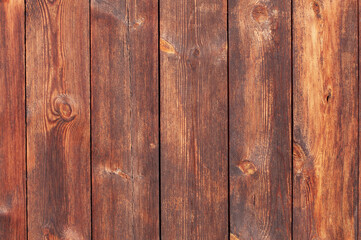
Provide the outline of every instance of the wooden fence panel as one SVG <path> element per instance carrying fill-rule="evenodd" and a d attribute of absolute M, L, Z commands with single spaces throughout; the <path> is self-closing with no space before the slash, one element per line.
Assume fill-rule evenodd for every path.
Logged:
<path fill-rule="evenodd" d="M 158 0 L 116 1 L 91 0 L 91 57 L 92 95 L 92 131 L 93 201 L 93 229 L 94 239 L 159 239 L 159 153 L 158 66 Z"/>
<path fill-rule="evenodd" d="M 187 0 L 174 1 L 170 0 L 160 0 L 160 50 L 161 118 L 161 227 L 162 239 L 228 239 L 228 207 L 227 118 L 227 0 L 201 0 L 197 1 Z"/>
<path fill-rule="evenodd" d="M 27 81 L 26 85 L 27 99 L 27 160 L 28 182 L 28 231 L 29 239 L 91 239 L 90 150 L 90 117 L 89 18 L 89 2 L 85 0 L 27 0 L 26 9 L 26 73 Z"/>
<path fill-rule="evenodd" d="M 15 0 L 11 1 L 0 1 L 0 239 L 26 239 L 26 179 L 25 144 L 25 69 L 24 16 L 24 2 L 21 0 Z"/>
<path fill-rule="evenodd" d="M 292 235 L 292 161 L 291 138 L 292 113 L 291 109 L 291 68 L 291 2 L 278 0 L 272 1 L 229 0 L 229 104 L 230 164 L 230 228 L 231 236 L 235 239 L 272 239 L 276 240 L 291 239 Z"/>
<path fill-rule="evenodd" d="M 357 187 L 358 167 L 358 56 L 357 0 L 334 1 L 330 0 L 317 1 L 301 0 L 294 2 L 293 48 L 294 56 L 294 91 L 294 109 L 293 152 L 294 158 L 293 167 L 294 179 L 293 208 L 294 222 L 293 227 L 294 239 L 356 239 L 357 225 L 357 211 L 358 191 Z"/>

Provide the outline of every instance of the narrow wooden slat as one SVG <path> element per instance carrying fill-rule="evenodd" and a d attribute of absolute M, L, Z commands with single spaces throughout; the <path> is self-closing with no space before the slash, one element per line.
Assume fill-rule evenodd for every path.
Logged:
<path fill-rule="evenodd" d="M 301 0 L 294 2 L 294 124 L 294 198 L 294 239 L 356 239 L 357 221 L 357 191 L 358 111 L 357 51 L 358 47 L 357 18 L 357 0 L 334 1 L 330 0 Z"/>
<path fill-rule="evenodd" d="M 27 82 L 26 86 L 27 94 L 27 147 L 28 171 L 28 231 L 29 239 L 90 239 L 91 226 L 90 191 L 90 96 L 89 61 L 89 2 L 85 0 L 27 0 L 26 9 L 26 66 Z"/>
<path fill-rule="evenodd" d="M 291 10 L 290 1 L 283 1 L 229 0 L 229 58 L 230 144 L 230 227 L 232 239 L 272 239 L 276 240 L 291 239 L 291 175 L 292 171 L 291 134 Z"/>
<path fill-rule="evenodd" d="M 357 160 L 358 166 L 358 194 L 357 205 L 358 209 L 357 218 L 357 226 L 358 228 L 356 232 L 358 234 L 357 239 L 361 239 L 361 200 L 360 202 L 361 196 L 361 174 L 360 176 L 361 168 L 360 162 L 361 158 L 361 143 L 360 139 L 361 127 L 360 121 L 361 117 L 361 87 L 360 80 L 361 64 L 360 66 L 361 58 L 361 53 L 360 49 L 361 43 L 361 27 L 360 29 L 361 20 L 360 15 L 361 17 L 361 3 L 359 0 L 358 2 L 358 23 L 357 21 L 358 27 L 358 74 L 357 78 L 358 82 L 358 162 Z"/>
<path fill-rule="evenodd" d="M 25 161 L 25 75 L 24 54 L 25 50 L 24 45 L 24 4 L 22 0 L 14 0 L 12 1 L 0 1 L 0 190 L 0 239 L 26 239 L 26 220 Z"/>
<path fill-rule="evenodd" d="M 158 124 L 158 0 L 117 1 L 91 0 L 91 67 L 92 89 L 92 119 L 93 205 L 93 229 L 94 239 L 159 239 L 159 152 L 158 137 L 159 133 Z"/>
<path fill-rule="evenodd" d="M 168 0 L 161 0 L 160 5 L 161 97 L 161 223 L 162 239 L 228 239 L 228 200 L 227 175 L 228 171 L 227 156 L 227 0 L 182 0 L 178 1 Z"/>

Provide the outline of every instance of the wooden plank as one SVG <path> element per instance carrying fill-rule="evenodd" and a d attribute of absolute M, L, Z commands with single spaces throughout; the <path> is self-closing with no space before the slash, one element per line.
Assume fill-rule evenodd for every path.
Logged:
<path fill-rule="evenodd" d="M 89 50 L 89 2 L 85 0 L 72 1 L 68 0 L 28 0 L 26 6 L 26 27 L 27 121 L 28 196 L 28 234 L 30 239 L 90 239 L 91 226 L 90 191 L 90 107 Z"/>
<path fill-rule="evenodd" d="M 336 1 L 330 0 L 301 0 L 294 2 L 294 135 L 294 226 L 294 239 L 356 239 L 357 221 L 357 184 L 358 120 L 358 65 L 357 0 Z"/>
<path fill-rule="evenodd" d="M 228 239 L 228 191 L 227 136 L 227 0 L 183 0 L 179 1 L 163 0 L 160 4 L 161 96 L 161 227 L 162 239 Z"/>
<path fill-rule="evenodd" d="M 26 189 L 25 178 L 26 174 L 25 155 L 25 60 L 24 55 L 25 51 L 24 44 L 24 1 L 20 0 L 15 0 L 11 1 L 0 1 L 0 124 L 0 219 L 0 239 L 26 239 Z"/>
<path fill-rule="evenodd" d="M 92 122 L 93 202 L 93 233 L 94 239 L 159 239 L 159 172 L 158 85 L 158 0 L 116 1 L 91 0 L 91 36 Z"/>
<path fill-rule="evenodd" d="M 230 162 L 230 226 L 231 236 L 235 239 L 291 239 L 292 198 L 291 193 L 292 154 L 291 147 L 291 8 L 290 1 L 229 0 L 229 102 Z"/>
<path fill-rule="evenodd" d="M 360 160 L 361 158 L 361 147 L 360 136 L 361 126 L 360 122 L 361 116 L 361 87 L 360 80 L 361 64 L 360 66 L 361 58 L 361 54 L 360 50 L 361 42 L 361 27 L 360 29 L 361 20 L 360 16 L 361 12 L 361 4 L 359 0 L 358 2 L 358 23 L 357 21 L 358 27 L 358 74 L 357 78 L 358 82 L 358 162 L 357 160 L 358 166 L 358 194 L 357 205 L 358 209 L 357 222 L 358 227 L 356 231 L 358 235 L 357 239 L 361 239 L 361 207 L 361 200 L 360 202 L 361 196 L 361 174 L 360 176 L 361 168 Z"/>

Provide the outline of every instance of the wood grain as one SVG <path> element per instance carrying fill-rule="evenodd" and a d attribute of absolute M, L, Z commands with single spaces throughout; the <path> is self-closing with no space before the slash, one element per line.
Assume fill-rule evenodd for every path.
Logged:
<path fill-rule="evenodd" d="M 293 149 L 294 159 L 294 226 L 294 239 L 356 239 L 357 221 L 357 181 L 358 123 L 358 65 L 357 0 L 338 1 L 326 0 L 301 0 L 294 2 L 294 141 Z"/>
<path fill-rule="evenodd" d="M 72 1 L 68 0 L 28 0 L 26 6 L 26 28 L 27 120 L 28 200 L 28 231 L 29 239 L 90 239 L 91 226 L 90 193 L 90 89 L 89 68 L 89 2 L 85 0 Z"/>
<path fill-rule="evenodd" d="M 26 239 L 26 189 L 25 178 L 26 174 L 25 155 L 25 61 L 24 52 L 25 54 L 24 42 L 24 2 L 20 0 L 15 0 L 11 1 L 0 1 L 0 124 L 0 219 L 0 239 Z"/>
<path fill-rule="evenodd" d="M 161 95 L 161 227 L 162 239 L 228 239 L 228 202 L 227 175 L 228 171 L 227 156 L 227 0 L 209 0 L 184 0 L 178 1 L 162 0 L 160 6 Z"/>
<path fill-rule="evenodd" d="M 290 1 L 267 1 L 229 0 L 229 102 L 230 162 L 230 227 L 231 235 L 236 239 L 291 239 L 291 175 L 292 171 L 291 130 L 291 10 Z"/>
<path fill-rule="evenodd" d="M 361 200 L 360 202 L 361 196 L 361 174 L 360 176 L 361 168 L 360 160 L 361 158 L 361 143 L 360 139 L 361 129 L 360 121 L 361 117 L 361 87 L 360 80 L 361 64 L 360 66 L 361 58 L 361 51 L 360 53 L 361 40 L 360 35 L 361 37 L 361 27 L 360 29 L 361 20 L 360 15 L 361 17 L 361 3 L 359 0 L 358 3 L 358 19 L 357 17 L 358 31 L 358 74 L 357 78 L 358 82 L 358 162 L 357 160 L 358 166 L 358 171 L 357 175 L 358 179 L 358 197 L 357 202 L 358 200 L 357 207 L 358 207 L 357 211 L 357 228 L 356 232 L 358 239 L 361 239 Z"/>
<path fill-rule="evenodd" d="M 158 0 L 117 1 L 91 0 L 91 53 L 92 99 L 92 146 L 93 178 L 93 229 L 94 239 L 159 239 L 159 157 L 158 78 Z"/>

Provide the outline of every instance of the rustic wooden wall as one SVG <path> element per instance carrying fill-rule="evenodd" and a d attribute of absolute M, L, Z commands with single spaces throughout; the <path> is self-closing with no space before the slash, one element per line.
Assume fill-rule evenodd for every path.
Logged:
<path fill-rule="evenodd" d="M 0 239 L 209 239 L 254 240 L 311 239 L 326 240 L 361 239 L 359 161 L 361 155 L 359 139 L 360 99 L 359 79 L 360 9 L 358 0 L 146 0 L 0 0 Z"/>

